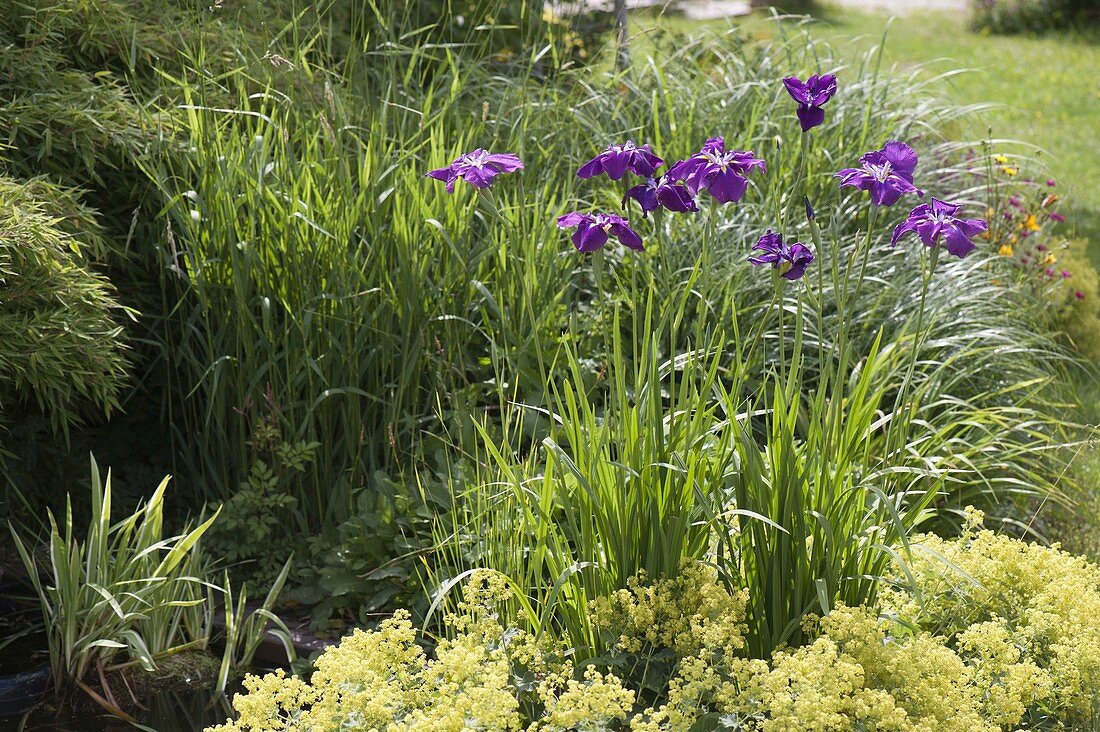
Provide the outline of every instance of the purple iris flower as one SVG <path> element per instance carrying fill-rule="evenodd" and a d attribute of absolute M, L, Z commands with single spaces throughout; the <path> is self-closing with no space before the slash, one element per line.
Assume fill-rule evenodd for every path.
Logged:
<path fill-rule="evenodd" d="M 700 210 L 692 194 L 684 184 L 673 182 L 666 173 L 658 178 L 649 177 L 645 184 L 640 184 L 627 190 L 622 200 L 622 208 L 626 210 L 628 199 L 634 199 L 640 204 L 643 214 L 643 218 L 647 218 L 649 212 L 661 207 L 674 212 L 694 212 Z"/>
<path fill-rule="evenodd" d="M 823 75 L 812 75 L 804 83 L 795 77 L 787 77 L 782 80 L 788 93 L 799 105 L 797 112 L 802 131 L 807 131 L 823 123 L 825 115 L 822 106 L 830 100 L 837 90 L 836 77 L 832 73 Z"/>
<path fill-rule="evenodd" d="M 628 220 L 616 215 L 599 213 L 591 214 L 572 212 L 558 218 L 557 224 L 560 229 L 577 227 L 571 238 L 578 251 L 582 253 L 591 252 L 603 248 L 610 236 L 617 238 L 624 246 L 639 251 L 644 249 L 640 236 L 631 229 Z"/>
<path fill-rule="evenodd" d="M 975 247 L 970 238 L 987 230 L 986 222 L 981 219 L 962 219 L 955 216 L 963 206 L 942 201 L 933 197 L 931 203 L 920 205 L 913 209 L 907 219 L 895 228 L 891 241 L 893 246 L 907 233 L 915 231 L 926 246 L 933 248 L 937 247 L 941 238 L 946 242 L 946 248 L 949 253 L 960 258 L 967 256 Z"/>
<path fill-rule="evenodd" d="M 720 203 L 738 202 L 743 196 L 748 186 L 747 173 L 756 168 L 766 172 L 765 160 L 754 158 L 752 151 L 725 150 L 723 137 L 712 137 L 707 140 L 700 152 L 685 160 L 677 162 L 666 174 L 669 180 L 683 180 L 690 192 L 694 195 L 705 189 Z"/>
<path fill-rule="evenodd" d="M 841 170 L 834 176 L 841 179 L 841 186 L 853 186 L 870 192 L 872 203 L 877 206 L 891 206 L 904 194 L 914 192 L 923 197 L 924 192 L 913 185 L 913 175 L 917 162 L 917 155 L 908 145 L 897 141 L 888 141 L 882 150 L 869 152 L 860 158 L 861 167 Z"/>
<path fill-rule="evenodd" d="M 810 249 L 803 244 L 797 242 L 790 244 L 784 242 L 782 236 L 769 230 L 752 248 L 755 251 L 760 250 L 762 254 L 751 257 L 747 261 L 756 266 L 770 264 L 786 279 L 794 281 L 802 277 L 808 265 L 813 262 L 814 256 Z"/>
<path fill-rule="evenodd" d="M 501 173 L 511 173 L 524 167 L 522 162 L 515 154 L 493 154 L 483 149 L 478 148 L 455 159 L 449 166 L 428 172 L 425 176 L 446 182 L 447 193 L 453 193 L 456 180 L 461 178 L 478 189 L 484 189 L 491 185 L 495 176 Z"/>
<path fill-rule="evenodd" d="M 633 141 L 629 141 L 620 145 L 611 145 L 607 149 L 585 164 L 577 172 L 577 176 L 583 179 L 591 178 L 605 172 L 611 180 L 620 180 L 628 170 L 637 175 L 647 178 L 652 177 L 656 169 L 662 165 L 664 161 L 652 152 L 648 143 L 638 147 Z"/>

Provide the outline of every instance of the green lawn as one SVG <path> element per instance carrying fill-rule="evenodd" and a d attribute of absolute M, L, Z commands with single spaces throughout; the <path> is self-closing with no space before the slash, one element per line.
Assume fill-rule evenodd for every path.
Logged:
<path fill-rule="evenodd" d="M 812 33 L 831 42 L 842 61 L 852 63 L 881 40 L 889 22 L 884 61 L 905 70 L 921 64 L 930 74 L 966 70 L 943 81 L 943 95 L 961 105 L 992 103 L 997 106 L 974 116 L 958 133 L 970 139 L 1005 138 L 1033 144 L 1045 152 L 1040 156 L 1065 198 L 1069 230 L 1090 240 L 1093 260 L 1100 267 L 1100 87 L 1100 45 L 1097 38 L 1063 34 L 1038 38 L 995 36 L 968 32 L 965 15 L 927 12 L 890 19 L 888 15 L 853 12 L 826 6 Z M 693 23 L 667 15 L 658 22 L 662 27 L 685 31 L 704 27 L 723 28 L 729 21 Z M 761 15 L 735 20 L 757 37 L 776 33 L 773 22 Z M 644 15 L 636 18 L 632 31 L 643 32 L 657 21 Z"/>

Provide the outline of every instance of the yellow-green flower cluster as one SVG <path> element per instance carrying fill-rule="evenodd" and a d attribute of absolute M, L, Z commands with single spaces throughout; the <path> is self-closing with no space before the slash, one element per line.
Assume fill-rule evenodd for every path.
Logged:
<path fill-rule="evenodd" d="M 749 680 L 741 705 L 743 728 L 769 732 L 791 730 L 821 731 L 871 729 L 887 732 L 898 732 L 909 729 L 907 716 L 892 695 L 885 690 L 868 688 L 866 684 L 866 671 L 858 661 L 843 652 L 835 640 L 822 636 L 810 645 L 791 652 L 776 652 L 773 656 L 771 669 L 755 675 Z"/>
<path fill-rule="evenodd" d="M 976 529 L 981 517 L 973 514 L 968 532 L 957 541 L 925 537 L 908 564 L 920 591 L 920 600 L 898 590 L 884 590 L 883 611 L 839 606 L 824 618 L 805 620 L 818 637 L 804 647 L 779 649 L 769 660 L 744 658 L 746 594 L 727 590 L 712 567 L 687 564 L 676 578 L 635 578 L 627 588 L 592 602 L 592 619 L 607 643 L 605 658 L 619 675 L 589 663 L 578 673 L 559 641 L 542 641 L 501 621 L 496 611 L 511 590 L 501 576 L 485 572 L 472 575 L 456 614 L 447 621 L 453 637 L 439 642 L 433 658 L 422 652 L 407 613 L 400 612 L 372 632 L 358 631 L 321 656 L 309 683 L 281 672 L 245 681 L 247 693 L 234 698 L 239 719 L 214 729 L 218 732 L 324 732 L 349 729 L 407 732 L 474 730 L 684 732 L 693 729 L 734 729 L 746 732 L 998 732 L 1005 729 L 1088 729 L 1100 686 L 1100 569 L 1054 548 L 1044 548 Z"/>
<path fill-rule="evenodd" d="M 868 610 L 839 607 L 820 621 L 820 635 L 811 645 L 776 652 L 768 662 L 738 658 L 708 658 L 705 653 L 681 659 L 668 683 L 667 702 L 630 720 L 632 732 L 677 732 L 690 729 L 701 719 L 719 720 L 729 728 L 752 732 L 841 732 L 862 729 L 886 732 L 995 732 L 1018 725 L 1027 705 L 1043 687 L 1037 667 L 1021 661 L 1004 638 L 983 633 L 975 642 L 985 666 L 971 663 L 945 645 L 944 640 L 927 634 L 895 634 L 900 627 Z"/>
<path fill-rule="evenodd" d="M 544 704 L 545 715 L 530 726 L 528 732 L 567 732 L 574 730 L 585 732 L 598 732 L 619 728 L 615 723 L 625 720 L 634 706 L 635 696 L 633 691 L 625 689 L 618 678 L 611 674 L 603 675 L 592 666 L 588 666 L 584 672 L 582 681 L 556 675 L 539 685 L 539 695 Z"/>
<path fill-rule="evenodd" d="M 644 647 L 668 648 L 681 657 L 696 655 L 702 648 L 732 656 L 744 648 L 746 594 L 728 592 L 718 580 L 716 569 L 699 563 L 688 563 L 683 566 L 678 576 L 671 579 L 663 578 L 651 583 L 644 573 L 630 580 L 627 589 L 616 591 L 608 598 L 598 598 L 593 601 L 591 611 L 593 624 L 612 637 L 612 643 L 619 651 L 638 654 Z"/>
<path fill-rule="evenodd" d="M 607 641 L 612 655 L 629 657 L 633 665 L 652 669 L 668 666 L 667 695 L 631 719 L 630 729 L 637 732 L 690 729 L 702 718 L 722 713 L 733 708 L 738 700 L 740 684 L 754 673 L 767 669 L 767 663 L 750 661 L 740 656 L 744 648 L 746 595 L 743 591 L 731 593 L 722 585 L 714 568 L 700 563 L 686 563 L 675 578 L 662 578 L 650 583 L 644 574 L 632 579 L 627 588 L 592 602 L 592 620 Z"/>
<path fill-rule="evenodd" d="M 889 693 L 898 710 L 890 710 L 889 717 L 901 729 L 917 731 L 965 732 L 994 731 L 1000 728 L 985 721 L 981 713 L 981 701 L 984 695 L 964 661 L 938 639 L 927 634 L 895 636 L 893 623 L 879 620 L 870 610 L 839 607 L 821 621 L 823 637 L 835 643 L 843 658 L 853 661 L 863 670 L 863 689 L 858 690 L 857 697 L 871 690 Z M 879 715 L 887 710 L 886 700 L 879 694 L 874 694 L 874 711 Z"/>
<path fill-rule="evenodd" d="M 325 732 L 348 729 L 381 730 L 388 732 L 447 732 L 463 730 L 503 731 L 520 729 L 519 703 L 512 685 L 511 663 L 503 640 L 504 629 L 487 610 L 490 596 L 500 588 L 492 577 L 482 576 L 472 579 L 463 609 L 467 612 L 454 620 L 463 630 L 452 640 L 441 640 L 434 660 L 428 659 L 415 641 L 416 634 L 407 612 L 400 611 L 373 631 L 358 630 L 318 658 L 315 671 L 308 685 L 296 677 L 286 678 L 283 672 L 245 680 L 248 694 L 235 696 L 234 705 L 240 719 L 214 729 L 220 732 Z"/>
<path fill-rule="evenodd" d="M 887 609 L 944 638 L 990 683 L 986 714 L 993 719 L 1016 716 L 1013 698 L 1026 707 L 1025 719 L 1059 719 L 1070 728 L 1090 724 L 1100 699 L 1100 568 L 1055 547 L 1043 547 L 977 528 L 974 520 L 966 534 L 956 541 L 927 536 L 917 539 L 923 551 L 915 551 L 908 565 L 920 589 L 920 600 L 899 591 L 886 591 L 883 602 Z"/>

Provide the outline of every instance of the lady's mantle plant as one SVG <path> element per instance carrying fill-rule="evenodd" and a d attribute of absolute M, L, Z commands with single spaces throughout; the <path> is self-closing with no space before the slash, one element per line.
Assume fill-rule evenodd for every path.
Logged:
<path fill-rule="evenodd" d="M 1006 602 L 987 594 L 976 615 L 946 588 L 969 579 L 930 565 L 919 565 L 918 585 L 932 603 L 927 614 L 914 595 L 895 595 L 905 624 L 879 618 L 872 610 L 839 606 L 824 618 L 807 617 L 817 638 L 802 647 L 778 650 L 767 660 L 744 658 L 746 594 L 727 590 L 713 566 L 686 564 L 676 579 L 639 577 L 626 588 L 592 604 L 593 620 L 609 640 L 611 674 L 589 665 L 576 669 L 561 646 L 513 627 L 495 611 L 511 591 L 503 577 L 484 570 L 471 576 L 458 612 L 447 620 L 453 639 L 441 641 L 433 657 L 421 649 L 407 614 L 401 611 L 372 631 L 358 631 L 320 656 L 310 682 L 280 672 L 246 679 L 246 693 L 234 697 L 239 719 L 214 728 L 212 732 L 331 732 L 353 728 L 406 732 L 622 730 L 637 732 L 682 732 L 695 729 L 753 732 L 876 730 L 899 732 L 998 732 L 1004 729 L 1063 729 L 1087 710 L 1087 692 L 1100 670 L 1100 614 L 1086 612 L 1100 603 L 1100 588 L 1081 583 L 1099 570 L 1052 550 L 983 532 L 954 542 L 932 541 L 966 572 L 973 572 L 1026 602 L 1006 618 L 1032 613 L 1035 619 L 1014 632 L 1007 621 L 982 619 Z M 1020 644 L 1032 632 L 1060 644 L 1063 636 L 1049 635 L 1062 624 L 1081 641 L 1074 654 L 1038 655 Z M 1039 572 L 1034 579 L 1015 572 L 1013 557 Z M 925 630 L 936 618 L 946 622 L 946 635 Z M 1077 603 L 1063 602 L 1069 596 L 1052 587 L 1075 586 Z"/>

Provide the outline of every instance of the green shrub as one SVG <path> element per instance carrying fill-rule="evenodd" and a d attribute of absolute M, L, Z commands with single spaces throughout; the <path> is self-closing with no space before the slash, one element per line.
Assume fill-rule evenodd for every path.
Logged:
<path fill-rule="evenodd" d="M 1057 326 L 1068 338 L 1078 352 L 1091 363 L 1100 363 L 1100 277 L 1087 253 L 1090 243 L 1086 240 L 1070 240 L 1062 247 L 1059 265 L 1072 274 L 1051 302 L 1057 309 Z"/>
<path fill-rule="evenodd" d="M 972 13 L 971 24 L 974 29 L 999 33 L 1037 33 L 1049 30 L 1070 27 L 1074 22 L 1097 17 L 1090 0 L 971 0 Z"/>
<path fill-rule="evenodd" d="M 128 461 L 117 470 L 116 498 L 123 503 L 139 500 L 135 486 L 161 475 L 174 459 L 164 423 L 174 408 L 164 382 L 170 378 L 155 337 L 162 312 L 172 307 L 161 291 L 155 251 L 167 236 L 155 213 L 160 206 L 138 161 L 147 157 L 165 118 L 151 124 L 141 109 L 151 98 L 166 100 L 174 93 L 158 72 L 175 68 L 184 47 L 203 46 L 205 67 L 212 70 L 236 56 L 235 48 L 273 41 L 274 30 L 249 35 L 263 17 L 275 23 L 276 13 L 252 3 L 198 3 L 187 0 L 23 0 L 0 4 L 0 168 L 4 173 L 0 207 L 6 219 L 14 189 L 26 187 L 16 198 L 40 209 L 64 236 L 70 265 L 54 267 L 47 283 L 30 253 L 41 253 L 42 245 L 22 246 L 26 269 L 7 278 L 23 304 L 0 294 L 6 326 L 23 330 L 5 341 L 14 347 L 35 333 L 24 327 L 56 329 L 20 351 L 37 362 L 30 377 L 23 362 L 4 369 L 0 385 L 4 451 L 18 456 L 4 464 L 4 480 L 11 483 L 0 502 L 11 496 L 14 518 L 29 523 L 44 521 L 44 505 L 57 509 L 63 500 L 58 488 L 85 462 L 87 451 L 124 454 Z M 41 303 L 24 295 L 25 284 L 38 285 Z M 66 430 L 66 440 L 58 440 L 47 422 Z M 40 322 L 25 323 L 33 309 Z M 86 497 L 75 496 L 79 514 Z M 58 297 L 58 286 L 69 292 Z"/>
<path fill-rule="evenodd" d="M 66 431 L 90 414 L 92 407 L 108 414 L 118 408 L 120 394 L 127 383 L 127 350 L 120 323 L 129 312 L 118 303 L 117 294 L 109 282 L 93 270 L 89 260 L 109 248 L 97 218 L 79 203 L 78 193 L 38 180 L 26 183 L 0 176 L 0 266 L 0 420 L 7 425 L 20 414 L 37 413 L 48 415 L 55 430 Z"/>

